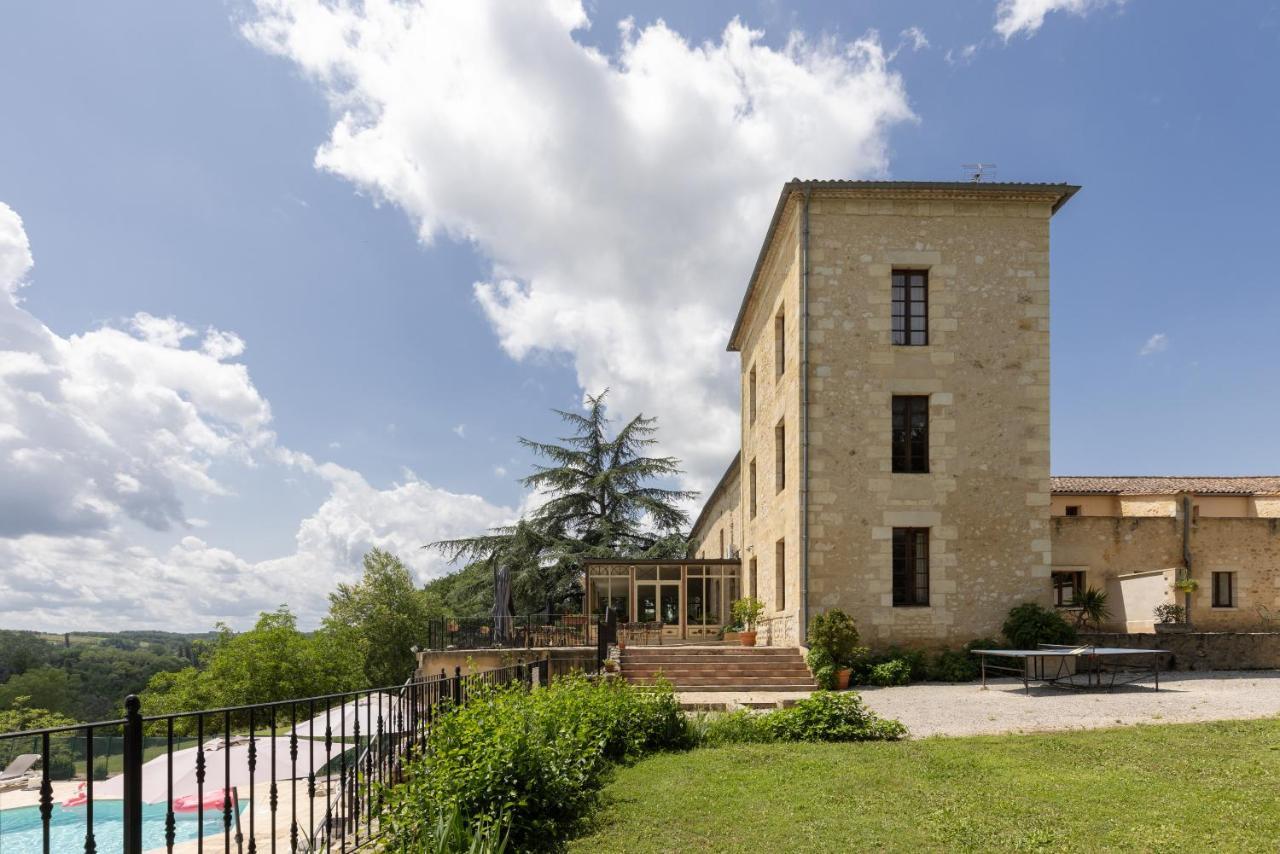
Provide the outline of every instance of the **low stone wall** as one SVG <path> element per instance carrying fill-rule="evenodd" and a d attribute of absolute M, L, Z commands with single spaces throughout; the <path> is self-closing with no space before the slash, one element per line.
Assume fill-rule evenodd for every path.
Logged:
<path fill-rule="evenodd" d="M 1100 646 L 1124 647 L 1168 650 L 1170 654 L 1163 665 L 1168 669 L 1191 671 L 1280 669 L 1280 632 L 1192 632 L 1188 633 L 1080 633 L 1081 641 Z"/>
<path fill-rule="evenodd" d="M 521 649 L 458 649 L 422 651 L 418 653 L 418 675 L 423 678 L 439 676 L 442 670 L 451 677 L 458 666 L 465 674 L 514 665 L 550 660 L 550 675 L 555 676 L 565 675 L 574 670 L 593 672 L 596 666 L 596 648 L 592 646 Z"/>

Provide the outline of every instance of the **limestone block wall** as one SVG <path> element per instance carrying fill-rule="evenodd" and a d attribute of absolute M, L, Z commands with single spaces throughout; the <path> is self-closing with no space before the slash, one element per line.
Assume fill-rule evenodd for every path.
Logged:
<path fill-rule="evenodd" d="M 1049 470 L 1049 201 L 926 201 L 864 198 L 834 190 L 814 193 L 811 205 L 810 284 L 810 612 L 839 607 L 853 615 L 867 644 L 947 645 L 996 634 L 1010 607 L 1024 601 L 1050 602 Z M 891 471 L 891 397 L 896 394 L 929 395 L 930 472 L 898 475 Z M 929 527 L 931 590 L 928 608 L 892 606 L 892 528 Z M 896 268 L 929 270 L 929 345 L 891 345 L 891 274 Z"/>
<path fill-rule="evenodd" d="M 700 558 L 730 558 L 741 551 L 742 537 L 741 468 L 736 458 L 709 497 L 690 534 L 688 556 Z"/>
<path fill-rule="evenodd" d="M 1280 632 L 1194 632 L 1183 634 L 1160 634 L 1092 633 L 1082 634 L 1081 639 L 1099 646 L 1112 646 L 1148 649 L 1165 649 L 1171 653 L 1162 660 L 1162 668 L 1186 671 L 1280 669 Z"/>
<path fill-rule="evenodd" d="M 1192 597 L 1192 619 L 1196 628 L 1211 631 L 1251 630 L 1269 625 L 1269 615 L 1280 617 L 1280 519 L 1202 517 L 1191 525 L 1192 575 L 1201 583 Z M 1142 517 L 1124 518 L 1055 517 L 1051 524 L 1054 568 L 1084 570 L 1086 585 L 1106 589 L 1118 578 L 1129 574 L 1183 567 L 1181 519 L 1170 517 Z M 1212 572 L 1236 572 L 1236 607 L 1226 608 L 1212 607 Z M 1125 615 L 1117 609 L 1106 628 L 1125 629 Z M 1150 618 L 1150 614 L 1128 614 L 1129 624 Z M 1172 590 L 1168 601 L 1174 601 Z"/>
<path fill-rule="evenodd" d="M 1119 502 L 1117 496 L 1103 495 L 1076 495 L 1054 494 L 1051 498 L 1051 516 L 1065 516 L 1067 506 L 1075 506 L 1079 508 L 1079 515 L 1090 516 L 1114 516 L 1119 515 Z"/>
<path fill-rule="evenodd" d="M 766 259 L 746 321 L 740 347 L 742 388 L 740 482 L 743 535 L 742 562 L 746 588 L 765 604 L 765 614 L 758 628 L 760 642 L 775 645 L 797 644 L 800 597 L 799 452 L 799 382 L 800 364 L 799 247 L 796 205 L 790 204 L 786 210 Z M 782 425 L 782 451 L 786 478 L 780 490 L 777 479 L 778 425 Z M 782 370 L 778 372 L 777 330 L 779 313 L 783 335 Z M 753 561 L 757 590 L 749 590 Z M 755 371 L 754 416 L 752 403 L 751 374 Z M 754 481 L 755 509 L 752 513 L 752 485 Z"/>

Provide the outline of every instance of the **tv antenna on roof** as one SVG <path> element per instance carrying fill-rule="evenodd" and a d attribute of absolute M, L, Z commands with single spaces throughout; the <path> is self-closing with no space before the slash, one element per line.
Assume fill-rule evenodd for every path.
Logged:
<path fill-rule="evenodd" d="M 984 179 L 994 177 L 997 167 L 995 163 L 974 163 L 961 165 L 972 183 L 981 183 Z"/>

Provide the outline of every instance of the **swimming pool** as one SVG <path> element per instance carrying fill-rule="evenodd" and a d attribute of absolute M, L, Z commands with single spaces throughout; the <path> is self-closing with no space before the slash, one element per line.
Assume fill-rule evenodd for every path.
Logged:
<path fill-rule="evenodd" d="M 42 851 L 42 829 L 38 806 L 0 810 L 0 854 L 25 854 Z M 51 815 L 50 828 L 51 852 L 55 854 L 83 854 L 86 824 L 84 807 L 64 807 L 56 804 Z M 110 801 L 95 801 L 93 826 L 98 854 L 122 854 L 122 801 Z M 143 806 L 143 850 L 164 849 L 166 804 Z M 196 838 L 198 827 L 196 813 L 180 813 L 175 816 L 175 843 Z M 204 832 L 206 839 L 221 839 L 223 830 L 221 813 L 205 813 Z"/>

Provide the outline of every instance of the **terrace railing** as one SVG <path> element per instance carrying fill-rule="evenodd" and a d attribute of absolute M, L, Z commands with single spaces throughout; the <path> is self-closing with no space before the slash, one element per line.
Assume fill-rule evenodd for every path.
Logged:
<path fill-rule="evenodd" d="M 523 649 L 594 646 L 597 640 L 597 628 L 603 619 L 593 615 L 543 613 L 501 617 L 441 618 L 432 620 L 428 625 L 426 635 L 427 648 L 432 650 L 457 649 Z"/>
<path fill-rule="evenodd" d="M 407 762 L 425 749 L 433 721 L 448 709 L 465 704 L 478 685 L 546 682 L 548 667 L 546 661 L 465 674 L 457 667 L 452 675 L 411 679 L 402 685 L 245 706 L 146 716 L 136 695 L 126 699 L 124 719 L 0 734 L 0 771 L 23 755 L 22 767 L 35 760 L 36 775 L 0 780 L 0 852 L 122 851 L 126 854 L 172 850 L 194 839 L 197 852 L 353 851 L 376 843 L 382 787 L 401 781 Z M 15 797 L 30 803 L 8 810 Z M 29 783 L 35 791 L 12 793 Z"/>

